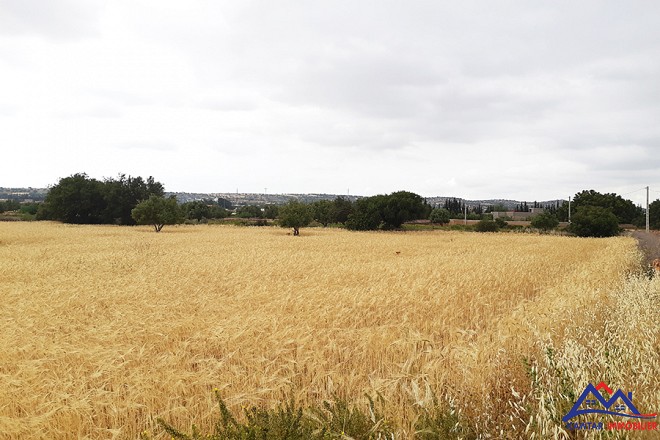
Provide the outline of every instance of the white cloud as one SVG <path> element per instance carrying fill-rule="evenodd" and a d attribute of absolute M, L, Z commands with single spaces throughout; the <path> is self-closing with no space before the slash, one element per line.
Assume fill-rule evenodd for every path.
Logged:
<path fill-rule="evenodd" d="M 101 3 L 97 0 L 78 1 L 74 0 L 59 0 L 55 2 L 35 0 L 1 0 L 0 5 L 0 34 L 35 34 L 45 38 L 59 39 L 75 39 L 95 34 L 96 32 L 97 19 Z"/>

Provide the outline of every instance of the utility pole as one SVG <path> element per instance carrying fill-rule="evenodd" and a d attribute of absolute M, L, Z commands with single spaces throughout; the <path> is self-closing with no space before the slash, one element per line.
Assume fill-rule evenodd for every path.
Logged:
<path fill-rule="evenodd" d="M 569 204 L 568 211 L 568 222 L 570 225 L 571 221 L 571 196 L 569 196 L 568 200 Z"/>
<path fill-rule="evenodd" d="M 467 204 L 464 204 L 464 224 L 467 225 Z"/>
<path fill-rule="evenodd" d="M 646 232 L 649 233 L 650 231 L 649 214 L 649 186 L 647 186 L 646 189 Z"/>

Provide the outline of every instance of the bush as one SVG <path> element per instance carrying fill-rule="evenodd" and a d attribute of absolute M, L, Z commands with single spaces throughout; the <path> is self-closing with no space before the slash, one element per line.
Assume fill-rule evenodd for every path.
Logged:
<path fill-rule="evenodd" d="M 450 222 L 450 213 L 447 209 L 441 208 L 436 208 L 431 211 L 429 218 L 432 224 L 433 223 L 446 224 Z"/>
<path fill-rule="evenodd" d="M 499 229 L 498 223 L 496 221 L 488 220 L 481 220 L 476 224 L 475 229 L 478 232 L 497 232 Z"/>
<path fill-rule="evenodd" d="M 20 212 L 23 214 L 28 214 L 34 216 L 36 215 L 39 207 L 39 204 L 35 203 L 27 203 L 29 204 L 24 204 L 20 206 Z"/>
<path fill-rule="evenodd" d="M 255 205 L 246 205 L 244 206 L 240 206 L 236 211 L 236 216 L 240 218 L 263 218 L 263 213 L 261 208 Z"/>
<path fill-rule="evenodd" d="M 4 202 L 0 201 L 0 213 L 7 211 L 13 211 L 18 210 L 22 207 L 21 206 L 19 202 L 15 200 L 8 200 Z"/>
<path fill-rule="evenodd" d="M 498 227 L 499 228 L 505 228 L 509 226 L 506 220 L 502 218 L 498 218 L 494 220 Z"/>
<path fill-rule="evenodd" d="M 555 229 L 559 225 L 559 221 L 554 215 L 547 213 L 542 213 L 532 218 L 531 222 L 531 226 L 538 229 L 545 231 L 550 231 L 548 230 Z"/>

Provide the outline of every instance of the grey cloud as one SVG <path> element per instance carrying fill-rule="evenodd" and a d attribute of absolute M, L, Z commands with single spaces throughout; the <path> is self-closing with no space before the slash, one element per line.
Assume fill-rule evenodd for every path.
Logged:
<path fill-rule="evenodd" d="M 570 153 L 573 159 L 584 164 L 589 170 L 610 172 L 617 171 L 625 174 L 642 172 L 643 171 L 656 171 L 660 169 L 660 155 L 658 155 L 654 148 L 637 145 L 619 145 L 615 146 L 603 146 L 585 149 L 577 151 L 573 149 Z"/>
<path fill-rule="evenodd" d="M 121 141 L 134 136 L 171 142 L 133 142 L 116 147 L 124 150 L 171 151 L 181 144 L 194 156 L 206 157 L 208 150 L 227 162 L 237 177 L 251 175 L 251 170 L 273 170 L 269 178 L 292 188 L 294 170 L 314 167 L 313 181 L 358 180 L 378 192 L 417 183 L 420 175 L 430 175 L 437 166 L 462 170 L 450 186 L 451 175 L 425 183 L 424 190 L 434 194 L 434 186 L 468 196 L 462 191 L 489 191 L 492 196 L 541 191 L 547 181 L 546 193 L 580 190 L 580 184 L 646 178 L 660 165 L 653 152 L 660 143 L 660 59 L 657 55 L 660 38 L 660 2 L 562 1 L 547 2 L 471 1 L 452 2 L 379 0 L 314 2 L 288 0 L 241 2 L 158 2 L 108 2 L 98 9 L 99 3 L 0 0 L 0 35 L 37 34 L 43 38 L 29 39 L 32 48 L 47 52 L 61 39 L 99 34 L 73 50 L 57 73 L 63 78 L 89 75 L 79 91 L 73 83 L 52 100 L 58 103 L 64 95 L 76 118 L 125 116 L 117 126 L 139 124 L 139 130 L 122 132 Z M 23 47 L 7 37 L 11 51 L 1 47 L 4 64 L 16 70 Z M 111 133 L 116 121 L 93 121 L 92 127 Z M 209 164 L 199 163 L 199 174 L 215 175 Z M 28 62 L 19 68 L 33 75 L 38 64 Z M 177 179 L 178 163 L 163 164 L 172 168 L 172 179 Z M 79 69 L 95 60 L 97 69 Z M 20 107 L 22 98 L 17 92 L 13 102 Z M 384 176 L 382 169 L 402 171 Z M 339 169 L 348 162 L 351 172 Z"/>

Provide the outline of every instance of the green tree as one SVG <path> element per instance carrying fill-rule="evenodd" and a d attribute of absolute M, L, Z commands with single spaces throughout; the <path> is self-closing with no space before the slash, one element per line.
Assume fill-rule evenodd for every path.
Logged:
<path fill-rule="evenodd" d="M 237 208 L 236 213 L 237 217 L 242 218 L 263 218 L 263 213 L 260 207 L 255 205 L 246 205 L 241 207 Z"/>
<path fill-rule="evenodd" d="M 430 214 L 429 219 L 432 223 L 445 224 L 449 223 L 451 214 L 447 209 L 443 208 L 434 208 Z"/>
<path fill-rule="evenodd" d="M 320 223 L 325 227 L 332 222 L 333 218 L 332 212 L 333 208 L 333 202 L 326 200 L 320 200 L 312 203 L 311 208 L 312 206 L 314 220 Z"/>
<path fill-rule="evenodd" d="M 651 228 L 656 229 L 660 229 L 660 199 L 658 199 L 649 204 L 649 223 Z"/>
<path fill-rule="evenodd" d="M 211 218 L 211 208 L 205 202 L 198 200 L 194 200 L 196 201 L 187 202 L 181 205 L 181 209 L 186 219 L 193 220 L 202 221 L 202 219 L 207 219 Z"/>
<path fill-rule="evenodd" d="M 141 177 L 126 176 L 125 174 L 120 174 L 117 179 L 109 178 L 104 180 L 103 185 L 103 195 L 106 205 L 103 215 L 103 223 L 126 225 L 134 225 L 135 221 L 132 217 L 131 212 L 134 207 L 143 200 L 147 200 L 151 195 L 164 196 L 164 188 L 162 184 L 155 181 L 153 177 L 148 177 L 146 181 Z"/>
<path fill-rule="evenodd" d="M 289 203 L 283 206 L 279 210 L 279 225 L 282 227 L 286 227 L 293 228 L 293 235 L 296 236 L 300 235 L 299 228 L 309 225 L 313 218 L 313 209 L 308 205 L 294 200 L 290 200 Z"/>
<path fill-rule="evenodd" d="M 585 237 L 608 237 L 618 235 L 619 232 L 618 219 L 609 209 L 599 206 L 584 205 L 578 207 L 575 213 L 572 217 L 572 221 L 568 230 L 578 236 Z"/>
<path fill-rule="evenodd" d="M 214 219 L 219 219 L 228 217 L 229 215 L 228 211 L 222 207 L 217 205 L 210 205 L 209 217 L 207 218 Z"/>
<path fill-rule="evenodd" d="M 407 191 L 400 191 L 387 195 L 379 195 L 363 198 L 356 201 L 353 212 L 348 218 L 346 224 L 346 228 L 354 230 L 393 229 L 398 228 L 406 221 L 425 218 L 428 218 L 429 212 L 428 210 L 429 206 L 421 196 Z"/>
<path fill-rule="evenodd" d="M 444 204 L 444 208 L 448 210 L 453 218 L 458 218 L 464 214 L 465 204 L 462 200 L 455 198 L 446 199 Z"/>
<path fill-rule="evenodd" d="M 33 203 L 25 203 L 20 205 L 20 212 L 24 214 L 32 215 L 36 215 L 37 212 L 40 204 L 32 202 Z"/>
<path fill-rule="evenodd" d="M 400 227 L 404 222 L 412 220 L 427 218 L 429 214 L 425 200 L 420 196 L 414 193 L 406 191 L 399 191 L 391 194 L 385 197 L 385 203 L 381 207 L 381 215 L 386 228 L 391 229 Z"/>
<path fill-rule="evenodd" d="M 355 202 L 353 212 L 349 215 L 345 224 L 347 229 L 352 230 L 370 230 L 383 229 L 384 225 L 384 221 L 382 215 L 382 208 L 386 205 L 386 195 L 376 195 L 359 199 Z"/>
<path fill-rule="evenodd" d="M 493 205 L 488 208 L 487 212 L 507 212 L 511 210 L 504 205 L 505 204 L 499 203 Z"/>
<path fill-rule="evenodd" d="M 0 214 L 1 212 L 10 211 L 15 211 L 21 209 L 21 204 L 16 200 L 8 200 L 4 202 L 0 202 Z"/>
<path fill-rule="evenodd" d="M 554 215 L 547 213 L 541 213 L 541 214 L 534 216 L 531 221 L 531 226 L 538 229 L 545 231 L 550 231 L 548 230 L 555 229 L 559 224 L 559 220 Z"/>
<path fill-rule="evenodd" d="M 351 201 L 340 196 L 338 196 L 332 201 L 331 216 L 331 223 L 346 223 L 349 216 L 353 213 L 354 209 L 354 205 Z"/>
<path fill-rule="evenodd" d="M 264 207 L 263 216 L 268 219 L 276 219 L 279 213 L 279 206 L 278 206 L 274 204 L 269 204 Z"/>
<path fill-rule="evenodd" d="M 229 210 L 233 209 L 233 204 L 227 199 L 223 199 L 225 198 L 218 197 L 217 200 L 217 205 L 225 209 L 225 210 Z"/>
<path fill-rule="evenodd" d="M 68 177 L 60 179 L 58 183 L 50 189 L 44 202 L 46 206 L 43 212 L 49 212 L 50 219 L 75 224 L 96 224 L 103 223 L 107 203 L 104 197 L 103 183 L 95 179 L 89 178 L 85 173 L 78 173 Z"/>
<path fill-rule="evenodd" d="M 642 208 L 635 205 L 632 201 L 624 199 L 619 195 L 612 193 L 602 194 L 593 190 L 584 190 L 575 195 L 572 207 L 577 212 L 578 208 L 585 206 L 598 206 L 610 210 L 617 218 L 619 223 L 639 223 L 644 214 Z"/>
<path fill-rule="evenodd" d="M 153 195 L 148 199 L 138 204 L 132 211 L 132 217 L 139 225 L 153 225 L 156 232 L 160 232 L 165 225 L 177 224 L 183 222 L 183 215 L 182 211 L 177 203 L 176 198 L 172 197 L 166 198 Z"/>
<path fill-rule="evenodd" d="M 85 173 L 79 173 L 59 180 L 55 186 L 51 187 L 44 201 L 37 214 L 37 219 L 43 220 L 48 219 L 57 220 L 69 223 L 92 224 L 117 224 L 130 225 L 135 223 L 131 215 L 131 211 L 140 201 L 148 199 L 152 195 L 162 196 L 164 192 L 163 185 L 150 176 L 146 181 L 139 177 L 135 178 L 121 173 L 117 179 L 107 178 L 103 182 L 90 178 Z"/>
<path fill-rule="evenodd" d="M 555 213 L 559 221 L 566 222 L 568 221 L 569 205 L 568 201 L 562 201 L 561 205 L 558 204 L 556 208 L 555 209 Z M 574 207 L 571 203 L 571 208 L 573 211 Z"/>

